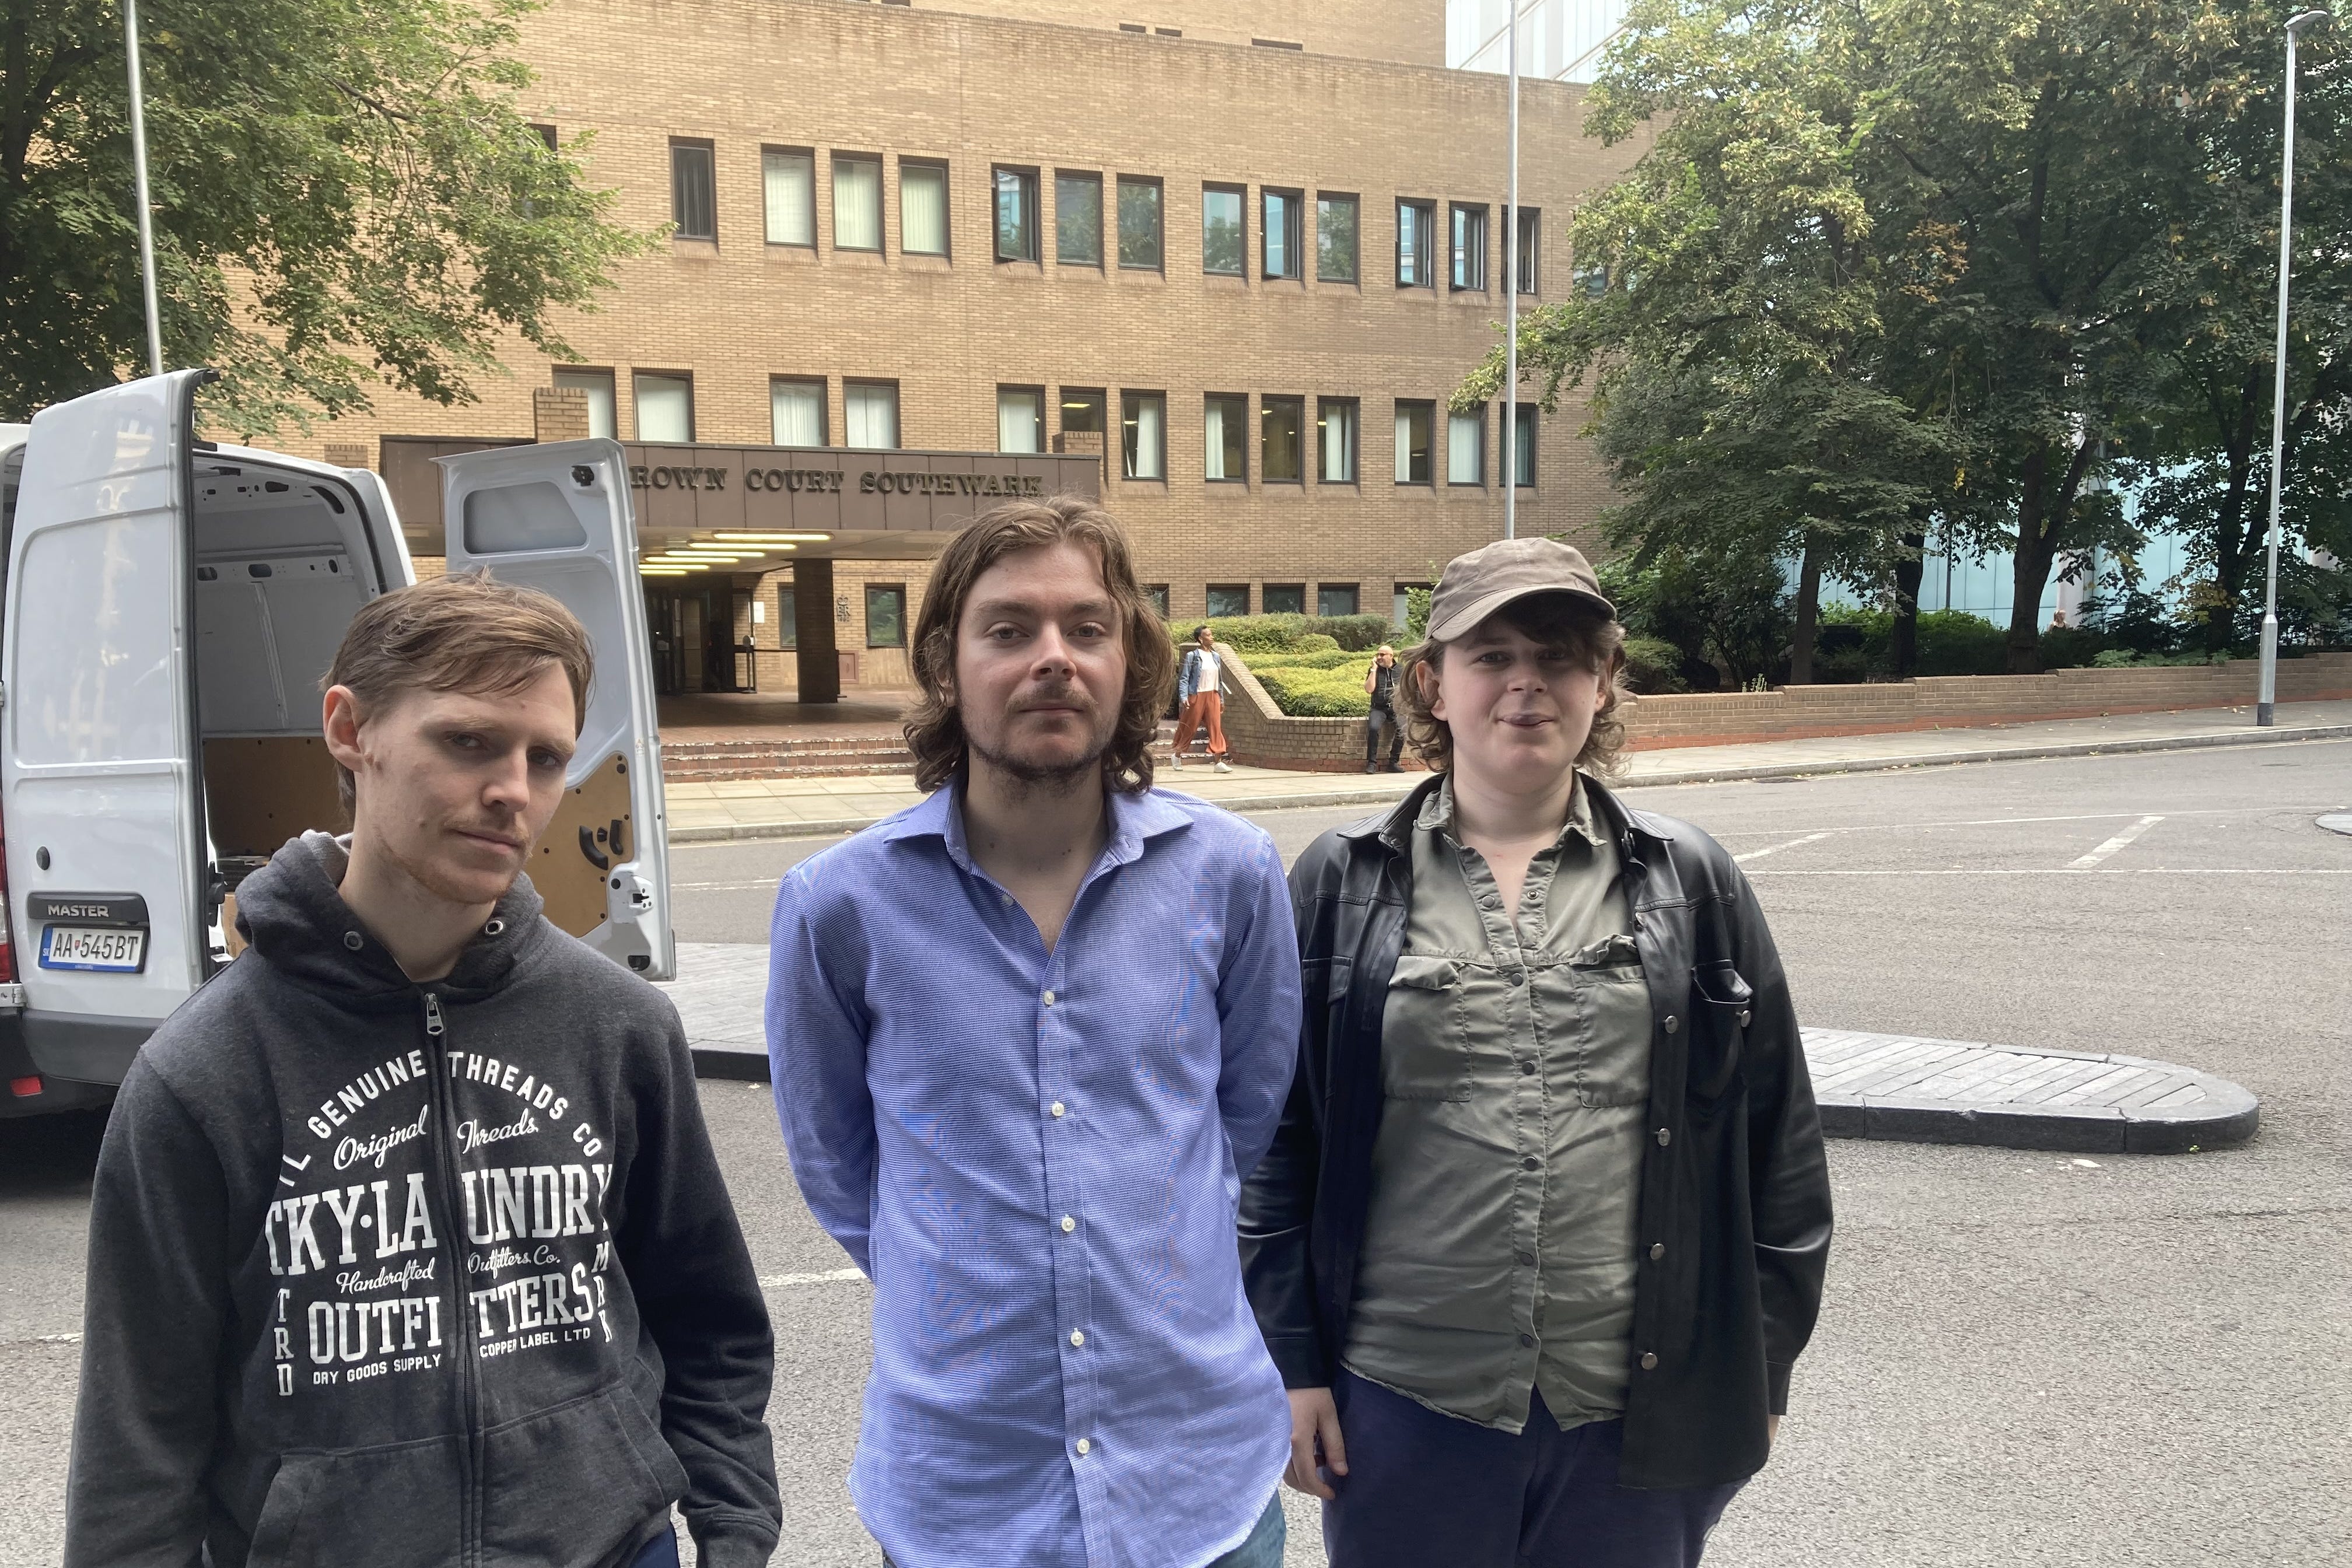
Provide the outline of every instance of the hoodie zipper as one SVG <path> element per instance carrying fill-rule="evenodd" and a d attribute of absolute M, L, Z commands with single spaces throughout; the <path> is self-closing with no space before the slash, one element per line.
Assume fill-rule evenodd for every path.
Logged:
<path fill-rule="evenodd" d="M 474 1436 L 480 1423 L 478 1373 L 471 1350 L 473 1325 L 459 1270 L 455 1267 L 456 1253 L 466 1244 L 466 1234 L 458 1221 L 462 1184 L 457 1155 L 457 1130 L 453 1087 L 450 1080 L 444 1019 L 436 993 L 423 991 L 425 1030 L 432 1068 L 434 1106 L 441 1129 L 443 1232 L 451 1237 L 451 1283 L 455 1343 L 461 1391 L 460 1562 L 468 1564 L 478 1561 L 479 1452 Z"/>

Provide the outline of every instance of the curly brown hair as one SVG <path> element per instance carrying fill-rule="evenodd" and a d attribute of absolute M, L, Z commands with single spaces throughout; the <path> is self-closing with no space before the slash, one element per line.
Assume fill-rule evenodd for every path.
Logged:
<path fill-rule="evenodd" d="M 1127 664 L 1126 681 L 1117 724 L 1102 762 L 1106 786 L 1120 793 L 1141 793 L 1153 783 L 1151 747 L 1174 686 L 1174 649 L 1157 607 L 1137 583 L 1129 544 L 1121 526 L 1091 498 L 1065 495 L 1040 500 L 1008 501 L 982 513 L 956 535 L 938 560 L 918 619 L 912 650 L 913 670 L 922 695 L 904 723 L 907 744 L 916 759 L 917 786 L 927 793 L 946 784 L 967 762 L 968 743 L 950 690 L 955 668 L 956 638 L 965 604 L 976 581 L 995 563 L 1018 552 L 1072 542 L 1096 555 L 1105 585 L 1119 613 Z"/>
<path fill-rule="evenodd" d="M 1534 595 L 1506 605 L 1494 614 L 1541 646 L 1560 650 L 1575 660 L 1603 674 L 1608 696 L 1573 765 L 1605 781 L 1622 772 L 1625 731 L 1622 710 L 1632 699 L 1624 681 L 1623 628 L 1614 618 L 1565 593 Z M 1454 758 L 1450 727 L 1433 714 L 1421 671 L 1435 672 L 1444 646 L 1426 639 L 1401 656 L 1397 698 L 1406 742 L 1434 772 L 1448 769 Z"/>

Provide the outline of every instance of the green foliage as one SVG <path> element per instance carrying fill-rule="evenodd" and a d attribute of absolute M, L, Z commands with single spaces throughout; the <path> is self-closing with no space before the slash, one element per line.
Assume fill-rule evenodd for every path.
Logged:
<path fill-rule="evenodd" d="M 1370 661 L 1363 653 L 1341 648 L 1330 648 L 1251 656 L 1247 661 L 1253 672 L 1272 668 L 1326 670 L 1351 668 L 1360 676 Z"/>
<path fill-rule="evenodd" d="M 1425 640 L 1433 589 L 1415 586 L 1406 590 L 1408 612 L 1404 640 L 1399 647 L 1405 647 L 1415 646 Z"/>
<path fill-rule="evenodd" d="M 1289 613 L 1216 618 L 1170 625 L 1171 638 L 1179 648 L 1192 646 L 1198 625 L 1210 625 L 1217 642 L 1244 654 L 1339 649 L 1369 650 L 1388 640 L 1393 630 L 1383 616 L 1369 616 L 1323 617 Z"/>
<path fill-rule="evenodd" d="M 1680 672 L 1685 655 L 1675 645 L 1656 637 L 1628 637 L 1622 646 L 1626 662 L 1626 685 L 1636 693 L 1649 695 L 1686 691 L 1690 687 Z"/>
<path fill-rule="evenodd" d="M 1298 717 L 1363 717 L 1369 712 L 1369 698 L 1362 689 L 1364 667 L 1319 669 L 1292 667 L 1261 670 L 1255 660 L 1249 666 L 1284 714 Z"/>
<path fill-rule="evenodd" d="M 226 378 L 204 395 L 206 419 L 247 436 L 363 409 L 380 381 L 443 405 L 468 402 L 513 342 L 563 359 L 559 315 L 592 308 L 616 262 L 652 242 L 609 222 L 614 197 L 584 184 L 584 137 L 551 151 L 523 118 L 519 99 L 531 77 L 512 57 L 517 21 L 536 0 L 148 0 L 142 12 L 146 121 L 165 359 L 170 365 L 213 364 Z M 146 371 L 145 330 L 136 247 L 121 15 L 112 0 L 12 0 L 0 17 L 0 418 L 22 419 L 41 406 Z"/>
<path fill-rule="evenodd" d="M 1696 552 L 1670 549 L 1657 552 L 1645 563 L 1629 555 L 1602 565 L 1598 573 L 1603 593 L 1612 599 L 1630 639 L 1655 640 L 1676 647 L 1682 656 L 1675 673 L 1689 689 L 1743 689 L 1784 668 L 1790 621 L 1788 598 L 1777 560 L 1753 553 L 1732 555 L 1704 563 Z"/>
<path fill-rule="evenodd" d="M 1926 611 L 1916 616 L 1916 674 L 1922 677 L 2000 674 L 2006 662 L 2004 629 L 1983 618 L 1962 611 Z M 1896 679 L 1893 647 L 1894 617 L 1892 611 L 1839 605 L 1822 611 L 1824 656 L 1819 673 L 1823 680 L 1885 680 Z"/>

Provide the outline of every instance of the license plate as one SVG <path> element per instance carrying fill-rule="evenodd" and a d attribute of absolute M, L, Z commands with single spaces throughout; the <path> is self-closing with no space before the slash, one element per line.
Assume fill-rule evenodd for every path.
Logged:
<path fill-rule="evenodd" d="M 136 972 L 142 969 L 146 931 L 138 930 L 59 926 L 45 926 L 38 958 L 39 966 L 50 969 L 117 972 Z"/>

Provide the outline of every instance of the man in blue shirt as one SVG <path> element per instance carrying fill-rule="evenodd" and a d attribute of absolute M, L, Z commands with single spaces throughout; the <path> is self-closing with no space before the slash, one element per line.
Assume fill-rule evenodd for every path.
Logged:
<path fill-rule="evenodd" d="M 800 865 L 783 879 L 774 917 L 767 1022 L 776 1105 L 798 1182 L 814 1214 L 875 1283 L 874 1364 L 850 1486 L 863 1519 L 898 1568 L 1279 1568 L 1284 1533 L 1276 1489 L 1288 1456 L 1288 1404 L 1242 1289 L 1234 1229 L 1239 1186 L 1273 1138 L 1297 1057 L 1300 977 L 1281 861 L 1265 833 L 1202 802 L 1150 789 L 1153 743 L 1174 652 L 1135 574 L 1118 526 L 1089 501 L 1066 498 L 993 508 L 956 537 L 937 564 L 912 650 L 922 697 L 907 727 L 927 801 Z"/>

